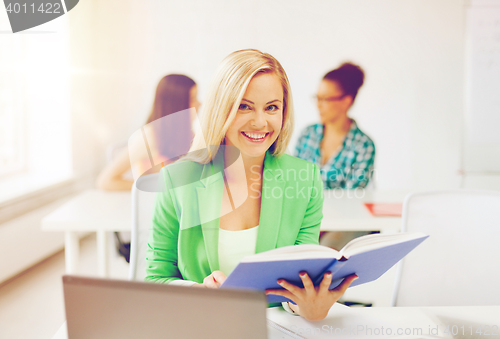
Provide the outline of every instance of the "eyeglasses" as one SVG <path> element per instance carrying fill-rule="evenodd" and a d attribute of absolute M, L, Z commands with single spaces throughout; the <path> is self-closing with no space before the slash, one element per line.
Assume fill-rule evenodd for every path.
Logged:
<path fill-rule="evenodd" d="M 335 97 L 320 97 L 316 95 L 315 94 L 312 98 L 315 103 L 319 103 L 324 101 L 327 102 L 332 102 L 342 100 L 346 95 L 347 94 L 343 94 L 343 95 Z"/>

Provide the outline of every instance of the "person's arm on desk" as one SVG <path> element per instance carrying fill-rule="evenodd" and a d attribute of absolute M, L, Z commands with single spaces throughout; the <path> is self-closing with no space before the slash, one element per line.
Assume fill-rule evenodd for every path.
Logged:
<path fill-rule="evenodd" d="M 194 281 L 188 280 L 184 280 L 180 279 L 172 281 L 168 284 L 180 286 L 197 287 L 208 288 L 213 288 L 218 289 L 222 284 L 226 278 L 225 274 L 220 271 L 215 271 L 208 275 L 201 284 Z"/>
<path fill-rule="evenodd" d="M 125 173 L 131 168 L 129 157 L 128 148 L 125 148 L 118 156 L 102 170 L 99 175 L 97 180 L 96 185 L 99 189 L 111 191 L 129 191 L 132 189 L 133 181 L 123 179 L 122 176 Z"/>

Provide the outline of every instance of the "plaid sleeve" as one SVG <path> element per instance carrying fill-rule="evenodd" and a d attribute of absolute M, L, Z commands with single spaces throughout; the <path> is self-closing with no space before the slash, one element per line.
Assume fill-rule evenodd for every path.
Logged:
<path fill-rule="evenodd" d="M 351 169 L 351 175 L 347 176 L 346 181 L 346 188 L 363 188 L 367 186 L 369 182 L 373 175 L 375 154 L 375 148 L 374 144 L 372 140 L 366 137 L 366 139 L 357 148 L 356 156 L 352 164 Z"/>
<path fill-rule="evenodd" d="M 297 142 L 295 150 L 294 156 L 308 161 L 312 161 L 312 154 L 314 150 L 314 146 L 313 145 L 315 137 L 315 130 L 314 125 L 304 128 Z"/>
<path fill-rule="evenodd" d="M 307 146 L 308 132 L 308 128 L 305 128 L 300 135 L 296 145 L 295 150 L 293 155 L 300 158 L 300 156 L 303 152 L 303 149 Z"/>

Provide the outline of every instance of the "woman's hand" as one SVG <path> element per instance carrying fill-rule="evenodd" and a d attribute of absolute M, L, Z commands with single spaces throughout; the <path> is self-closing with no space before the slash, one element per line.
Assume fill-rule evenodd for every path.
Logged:
<path fill-rule="evenodd" d="M 354 274 L 345 278 L 341 284 L 334 289 L 328 290 L 332 280 L 332 274 L 329 272 L 325 274 L 320 284 L 316 288 L 306 272 L 301 272 L 299 275 L 305 288 L 301 288 L 282 279 L 279 279 L 278 282 L 285 290 L 272 289 L 266 290 L 266 294 L 270 294 L 283 296 L 293 301 L 296 305 L 290 304 L 291 309 L 308 320 L 315 321 L 321 320 L 325 318 L 333 304 L 343 295 L 345 291 L 350 285 L 358 277 Z"/>
<path fill-rule="evenodd" d="M 226 275 L 221 271 L 213 271 L 210 275 L 204 278 L 203 284 L 200 284 L 196 285 L 197 287 L 214 288 L 216 289 L 220 287 L 221 284 L 225 281 L 226 277 Z"/>

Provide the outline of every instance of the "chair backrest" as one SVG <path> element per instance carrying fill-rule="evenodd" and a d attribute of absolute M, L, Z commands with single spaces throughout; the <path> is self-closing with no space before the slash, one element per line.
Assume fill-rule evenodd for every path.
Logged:
<path fill-rule="evenodd" d="M 146 274 L 146 252 L 154 206 L 155 197 L 158 192 L 160 176 L 158 172 L 140 177 L 134 184 L 132 190 L 132 218 L 131 241 L 130 263 L 129 270 L 129 280 L 138 280 L 143 281 Z"/>
<path fill-rule="evenodd" d="M 393 306 L 437 306 L 500 305 L 500 294 L 497 289 L 500 284 L 500 248 L 498 244 L 500 239 L 500 192 L 457 190 L 420 193 L 412 194 L 406 198 L 403 209 L 402 232 L 420 231 L 430 235 L 418 248 L 407 256 L 399 265 L 393 297 Z"/>

